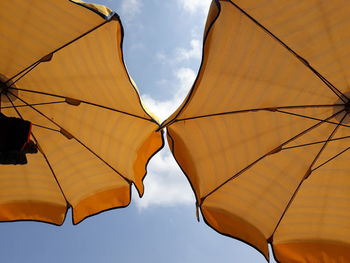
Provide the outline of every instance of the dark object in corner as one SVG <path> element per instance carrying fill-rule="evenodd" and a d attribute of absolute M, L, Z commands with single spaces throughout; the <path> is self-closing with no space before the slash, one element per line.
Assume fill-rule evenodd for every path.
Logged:
<path fill-rule="evenodd" d="M 34 142 L 30 140 L 31 126 L 31 122 L 18 118 L 5 116 L 4 114 L 0 112 L 0 164 L 26 164 L 27 162 L 26 153 L 37 153 L 37 148 Z"/>

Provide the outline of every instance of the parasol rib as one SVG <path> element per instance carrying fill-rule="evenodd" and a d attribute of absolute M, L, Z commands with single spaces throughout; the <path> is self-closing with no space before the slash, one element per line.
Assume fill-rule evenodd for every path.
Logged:
<path fill-rule="evenodd" d="M 285 111 L 276 110 L 276 112 L 278 112 L 291 115 L 299 117 L 301 117 L 309 119 L 317 120 L 322 121 L 322 119 L 312 117 L 304 115 L 293 113 Z M 349 125 L 344 124 L 336 122 L 328 121 L 324 121 L 330 124 L 339 125 L 343 127 L 350 127 Z"/>
<path fill-rule="evenodd" d="M 41 60 L 37 62 L 32 65 L 24 71 L 22 75 L 19 76 L 16 80 L 11 83 L 10 82 L 9 88 L 14 87 L 12 86 L 16 84 L 15 83 L 24 77 L 40 64 L 42 62 Z M 12 80 L 14 78 L 7 80 L 5 83 L 5 84 Z"/>
<path fill-rule="evenodd" d="M 295 56 L 318 77 L 321 81 L 325 83 L 328 88 L 340 99 L 345 103 L 349 102 L 350 100 L 346 95 L 345 95 L 338 89 L 328 80 L 314 68 L 313 68 L 307 60 L 298 54 L 296 52 L 280 39 L 265 27 L 258 21 L 250 15 L 235 3 L 234 2 L 230 0 L 229 3 L 230 3 L 251 20 L 258 26 L 261 28 L 276 40 L 290 52 Z"/>
<path fill-rule="evenodd" d="M 32 123 L 32 125 L 37 127 L 42 128 L 53 131 L 58 132 L 60 132 L 60 130 L 51 128 L 45 126 Z"/>
<path fill-rule="evenodd" d="M 37 103 L 26 105 L 19 105 L 7 106 L 3 106 L 1 107 L 0 105 L 0 109 L 15 108 L 25 107 L 29 107 L 29 105 L 34 106 L 45 105 L 56 104 L 60 103 L 64 103 L 67 101 L 57 101 L 53 102 L 39 103 Z"/>
<path fill-rule="evenodd" d="M 214 117 L 218 116 L 234 114 L 250 112 L 265 111 L 269 111 L 283 113 L 314 120 L 320 121 L 324 121 L 321 119 L 305 115 L 288 112 L 279 110 L 280 109 L 286 109 L 305 108 L 310 107 L 314 108 L 319 107 L 333 107 L 344 106 L 344 104 L 334 104 L 326 105 L 328 104 L 324 105 L 311 105 L 289 106 L 283 106 L 272 108 L 261 108 L 242 110 L 226 112 L 219 113 L 192 117 L 180 119 L 176 119 L 173 123 L 181 121 L 185 121 L 202 118 Z M 330 121 L 326 121 L 325 122 L 332 124 L 337 125 L 340 123 Z M 348 127 L 350 127 L 350 125 L 341 124 L 341 126 Z M 163 128 L 165 126 L 161 126 L 159 129 Z"/>
<path fill-rule="evenodd" d="M 281 222 L 292 203 L 295 198 L 296 195 L 299 191 L 301 186 L 305 180 L 309 177 L 313 170 L 312 171 L 312 167 L 316 162 L 326 147 L 328 143 L 332 138 L 333 137 L 340 126 L 341 125 L 337 125 L 328 137 L 327 139 L 320 150 L 317 154 L 316 156 L 309 167 L 309 169 L 301 180 L 294 192 L 292 196 L 282 214 L 273 231 L 269 240 L 273 241 L 273 236 Z M 345 113 L 340 122 L 341 124 L 347 115 L 346 111 Z"/>
<path fill-rule="evenodd" d="M 61 192 L 66 202 L 67 206 L 68 207 L 70 207 L 71 206 L 66 196 L 65 195 L 63 190 L 61 186 L 53 169 L 50 162 L 47 157 L 42 148 L 40 148 L 40 151 L 49 167 L 49 168 L 51 171 L 55 180 L 56 181 Z M 35 140 L 36 144 L 40 145 L 34 134 L 32 132 L 33 139 Z"/>
<path fill-rule="evenodd" d="M 54 178 L 66 202 L 67 207 L 71 206 L 70 205 L 70 204 L 64 193 L 64 192 L 61 186 L 53 169 L 46 155 L 38 142 L 38 141 L 33 133 L 31 131 L 31 134 L 33 138 L 34 139 L 36 144 L 40 146 L 39 150 L 43 156 Z M 19 111 L 16 107 L 13 107 L 13 108 L 21 119 L 23 119 L 23 118 Z M 7 98 L 13 106 L 14 106 L 13 102 L 7 94 L 5 94 Z"/>
<path fill-rule="evenodd" d="M 124 176 L 113 167 L 96 153 L 81 141 L 76 137 L 73 135 L 69 133 L 72 139 L 73 138 L 80 144 L 106 165 L 110 168 L 121 177 L 129 184 L 133 183 L 132 182 L 131 180 Z M 30 105 L 22 99 L 17 96 L 10 91 L 9 91 L 12 95 L 26 104 L 35 111 L 44 117 L 52 123 L 61 129 L 61 131 L 67 131 L 63 127 L 56 122 L 50 118 L 33 106 Z"/>
<path fill-rule="evenodd" d="M 282 148 L 285 145 L 291 142 L 310 131 L 322 124 L 327 122 L 326 121 L 334 117 L 342 112 L 344 112 L 344 108 L 343 110 L 337 112 L 325 119 L 320 121 L 317 123 L 299 133 L 281 144 L 273 149 L 273 150 L 268 152 L 260 157 L 258 159 L 251 163 L 235 174 L 222 183 L 207 194 L 201 198 L 201 203 L 210 195 L 232 180 L 236 178 L 242 174 L 247 170 L 263 159 L 267 156 L 271 154 L 279 152 Z"/>
<path fill-rule="evenodd" d="M 323 140 L 325 141 L 320 141 L 309 143 L 298 145 L 286 147 L 285 147 L 280 150 L 286 150 L 296 148 L 308 146 L 322 143 L 326 142 L 327 140 Z M 350 136 L 345 136 L 343 137 L 335 138 L 328 140 L 330 142 L 335 141 L 346 139 L 350 138 Z"/>
<path fill-rule="evenodd" d="M 350 149 L 350 147 L 347 148 L 334 156 L 321 164 L 315 168 L 311 170 L 313 171 L 312 172 L 318 169 L 326 164 L 331 161 L 338 157 L 342 154 L 344 153 Z"/>
<path fill-rule="evenodd" d="M 10 101 L 12 105 L 10 106 L 5 106 L 1 107 L 0 105 L 0 110 L 3 109 L 14 109 L 24 107 L 29 107 L 29 105 L 31 106 L 46 105 L 50 104 L 65 103 L 65 101 L 58 101 L 54 102 L 40 103 L 25 105 L 14 105 L 14 103 L 10 100 L 8 101 Z M 51 128 L 41 125 L 33 123 L 32 124 L 32 125 L 38 127 L 54 131 L 59 132 L 61 131 L 56 129 Z M 16 111 L 19 116 L 19 112 Z M 8 95 L 7 97 L 9 98 Z"/>
<path fill-rule="evenodd" d="M 85 104 L 94 106 L 105 109 L 113 111 L 130 116 L 141 119 L 147 121 L 155 123 L 159 124 L 158 123 L 152 119 L 150 119 L 140 116 L 130 113 L 116 109 L 109 107 L 101 105 L 86 101 L 79 100 L 80 102 Z M 67 97 L 55 94 L 48 93 L 39 91 L 31 90 L 24 89 L 11 87 L 11 89 L 14 89 L 20 91 L 29 92 L 44 95 L 60 98 L 62 98 L 66 99 Z"/>

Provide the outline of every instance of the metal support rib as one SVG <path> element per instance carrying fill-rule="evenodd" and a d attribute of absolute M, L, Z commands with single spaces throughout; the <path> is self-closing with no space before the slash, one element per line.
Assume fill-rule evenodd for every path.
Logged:
<path fill-rule="evenodd" d="M 320 168 L 331 161 L 335 159 L 350 149 L 350 147 L 349 147 L 345 149 L 329 159 L 313 169 L 312 168 L 312 172 L 313 172 L 318 169 Z"/>
<path fill-rule="evenodd" d="M 349 127 L 350 129 L 350 125 L 343 124 L 337 123 L 339 122 L 327 121 L 323 120 L 319 118 L 317 118 L 310 116 L 295 113 L 281 110 L 279 109 L 298 108 L 305 108 L 309 106 L 284 106 L 273 108 L 264 108 L 252 109 L 236 111 L 219 113 L 215 114 L 198 116 L 196 117 L 192 117 L 188 118 L 178 119 L 171 123 L 175 123 L 181 121 L 185 121 L 197 119 L 202 118 L 215 117 L 225 115 L 235 114 L 242 113 L 250 112 L 267 111 L 276 112 L 295 116 L 318 121 L 323 121 L 332 124 L 336 125 L 340 125 L 344 127 Z M 333 105 L 310 105 L 310 107 L 333 107 L 344 106 L 344 104 L 337 104 Z M 159 128 L 160 129 L 163 127 Z"/>
<path fill-rule="evenodd" d="M 65 101 L 56 101 L 54 102 L 48 102 L 42 103 L 38 103 L 28 104 L 32 106 L 48 105 L 61 103 L 65 103 Z M 2 108 L 0 103 L 0 109 L 14 108 L 29 107 L 28 105 L 20 105 L 4 106 Z"/>
<path fill-rule="evenodd" d="M 41 59 L 40 61 L 38 61 L 33 64 L 24 70 L 15 81 L 14 81 L 8 86 L 9 88 L 14 87 L 12 86 L 16 84 L 15 83 L 24 77 L 29 73 L 41 63 Z M 4 83 L 6 84 L 14 78 L 9 78 L 11 79 L 9 79 Z"/>
<path fill-rule="evenodd" d="M 120 113 L 126 115 L 141 119 L 147 121 L 151 122 L 156 123 L 153 119 L 149 119 L 145 117 L 140 116 L 130 113 L 120 110 L 105 106 L 93 103 L 87 101 L 79 100 L 82 103 L 89 105 L 94 106 L 105 109 Z M 33 90 L 29 90 L 25 89 L 17 88 L 12 87 L 11 89 L 32 93 L 33 93 L 50 96 L 59 98 L 63 98 L 66 99 L 66 97 L 61 95 L 53 94 L 45 92 L 37 91 Z"/>
<path fill-rule="evenodd" d="M 186 121 L 205 118 L 215 117 L 227 115 L 245 113 L 250 112 L 269 111 L 276 112 L 274 111 L 278 111 L 281 113 L 292 114 L 294 114 L 289 112 L 283 111 L 280 110 L 283 109 L 294 109 L 313 108 L 317 108 L 340 107 L 346 105 L 342 103 L 340 104 L 331 104 L 309 105 L 299 105 L 287 106 L 269 107 L 257 108 L 241 110 L 222 112 L 210 114 L 195 116 L 186 118 L 176 119 L 164 125 L 162 125 L 157 129 L 159 130 L 177 122 Z M 317 120 L 321 120 L 319 119 L 308 116 L 298 114 L 297 116 Z M 333 123 L 336 124 L 338 123 Z"/>
<path fill-rule="evenodd" d="M 299 145 L 292 146 L 286 147 L 284 147 L 280 150 L 285 150 L 292 149 L 296 148 L 309 146 L 322 143 L 324 143 L 328 140 L 322 140 L 324 141 L 319 141 L 315 142 L 307 143 Z M 345 136 L 343 137 L 333 138 L 327 141 L 329 142 L 348 139 L 350 138 L 350 136 Z"/>
<path fill-rule="evenodd" d="M 309 119 L 320 121 L 322 121 L 322 119 L 317 118 L 305 115 L 292 113 L 290 112 L 278 110 L 275 111 L 277 112 L 287 114 L 295 116 L 304 118 Z M 339 125 L 343 127 L 347 127 L 350 128 L 350 125 L 343 124 L 339 122 L 327 121 L 325 121 L 325 122 L 330 124 Z"/>

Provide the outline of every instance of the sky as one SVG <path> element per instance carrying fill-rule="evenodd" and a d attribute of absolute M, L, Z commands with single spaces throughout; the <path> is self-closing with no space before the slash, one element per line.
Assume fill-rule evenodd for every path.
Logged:
<path fill-rule="evenodd" d="M 134 190 L 132 203 L 126 208 L 109 211 L 89 218 L 76 226 L 72 225 L 70 211 L 63 226 L 59 227 L 43 223 L 31 222 L 0 223 L 0 263 L 34 262 L 38 263 L 75 262 L 93 263 L 97 262 L 110 263 L 114 262 L 191 263 L 195 262 L 208 263 L 244 262 L 251 263 L 267 262 L 263 256 L 253 248 L 239 241 L 218 234 L 202 221 L 197 222 L 194 197 L 188 182 L 175 162 L 167 146 L 149 162 L 147 178 L 145 180 L 145 194 L 141 200 Z M 165 119 L 180 105 L 190 88 L 197 74 L 201 58 L 202 38 L 206 16 L 211 0 L 96 0 L 93 2 L 108 6 L 120 15 L 124 28 L 124 53 L 126 65 L 131 76 L 136 83 L 144 103 L 161 119 Z"/>

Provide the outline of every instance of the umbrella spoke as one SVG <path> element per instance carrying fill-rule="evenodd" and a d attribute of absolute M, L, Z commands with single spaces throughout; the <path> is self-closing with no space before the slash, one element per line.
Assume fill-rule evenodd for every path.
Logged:
<path fill-rule="evenodd" d="M 284 150 L 296 148 L 308 146 L 322 143 L 324 143 L 328 140 L 324 140 L 322 141 L 313 142 L 299 145 L 298 145 L 286 147 L 285 147 L 280 150 Z M 330 142 L 340 140 L 346 139 L 350 138 L 350 136 L 343 136 L 345 137 L 333 138 L 327 141 Z"/>
<path fill-rule="evenodd" d="M 140 116 L 130 113 L 120 110 L 105 106 L 90 102 L 86 101 L 79 100 L 75 100 L 88 105 L 94 106 L 105 109 L 113 111 L 130 116 L 148 121 L 159 124 L 157 122 L 152 119 L 150 119 Z M 45 92 L 38 91 L 11 87 L 11 89 L 15 89 L 15 90 L 33 93 L 50 96 L 60 98 L 64 98 L 66 103 L 69 103 L 66 101 L 72 99 L 67 97 L 55 94 L 53 94 Z M 342 105 L 344 104 L 339 104 Z"/>
<path fill-rule="evenodd" d="M 235 114 L 249 112 L 267 111 L 271 111 L 274 112 L 279 110 L 280 109 L 295 109 L 312 108 L 333 107 L 344 106 L 344 104 L 323 104 L 319 105 L 305 105 L 285 106 L 271 107 L 257 108 L 241 110 L 224 112 L 211 114 L 197 116 L 179 119 L 177 119 L 171 123 L 168 123 L 166 126 L 176 122 L 183 121 L 192 120 L 202 118 L 213 117 L 225 115 Z M 321 119 L 317 119 L 315 120 L 319 120 Z"/>
<path fill-rule="evenodd" d="M 324 120 L 317 118 L 305 115 L 299 114 L 294 113 L 285 111 L 277 110 L 275 111 L 277 112 L 287 114 L 299 117 L 310 119 L 321 121 L 322 121 Z M 350 125 L 348 125 L 336 122 L 326 120 L 323 121 L 329 123 L 331 123 L 329 124 L 339 125 L 343 127 L 350 127 Z"/>
<path fill-rule="evenodd" d="M 81 145 L 85 148 L 106 165 L 110 168 L 121 177 L 128 183 L 131 184 L 132 182 L 131 180 L 124 176 L 101 157 L 85 144 L 75 136 L 62 127 L 62 126 L 50 118 L 42 112 L 36 108 L 34 106 L 30 105 L 22 99 L 17 96 L 10 91 L 9 91 L 12 95 L 21 101 L 26 104 L 35 111 L 44 117 L 48 120 L 55 125 L 60 128 L 60 133 L 66 137 L 68 139 L 74 139 Z"/>
<path fill-rule="evenodd" d="M 67 205 L 67 208 L 71 206 L 66 196 L 65 195 L 63 190 L 60 184 L 54 171 L 48 158 L 41 147 L 40 148 L 40 144 L 37 139 L 33 133 L 31 133 L 33 138 L 35 142 L 39 147 L 38 148 L 41 153 L 43 156 L 46 162 L 49 167 L 56 182 L 65 200 Z"/>
<path fill-rule="evenodd" d="M 347 115 L 346 111 L 340 122 L 334 129 L 328 137 L 319 151 L 313 160 L 309 168 L 304 176 L 301 180 L 290 199 L 283 212 L 273 231 L 271 236 L 269 240 L 273 241 L 273 236 L 281 222 L 292 203 L 300 189 L 303 183 L 311 174 L 315 169 L 312 169 L 312 167 L 316 162 L 319 158 L 328 144 L 328 143 L 333 137 L 338 129 L 341 125 L 340 125 Z"/>
<path fill-rule="evenodd" d="M 310 166 L 310 171 L 312 168 L 312 167 L 316 162 L 328 144 L 328 142 L 332 139 L 336 132 L 339 128 L 340 127 L 342 122 L 343 122 L 347 115 L 346 111 L 340 122 L 334 129 L 327 139 L 323 145 L 321 149 L 314 159 Z"/>
<path fill-rule="evenodd" d="M 18 75 L 18 78 L 11 83 L 10 84 L 8 87 L 9 88 L 13 87 L 17 81 L 18 81 L 24 77 L 29 73 L 41 63 L 41 61 L 39 61 L 33 64 L 29 67 L 27 68 Z M 6 84 L 12 80 L 14 79 L 12 78 L 10 79 L 9 79 L 4 83 Z"/>
<path fill-rule="evenodd" d="M 32 131 L 31 134 L 34 140 L 38 147 L 39 152 L 40 151 L 44 158 L 55 180 L 66 202 L 67 209 L 70 205 L 70 204 L 67 199 L 61 186 L 53 169 L 46 155 L 40 145 L 37 139 L 33 133 Z M 23 119 L 23 118 L 19 111 L 16 107 L 13 107 L 16 112 L 21 119 Z M 10 103 L 14 106 L 13 102 L 7 94 L 6 95 L 7 99 L 11 102 Z"/>
<path fill-rule="evenodd" d="M 57 132 L 61 132 L 59 131 L 61 130 L 55 129 L 41 125 L 32 123 L 32 125 L 37 127 L 42 128 L 53 131 Z"/>
<path fill-rule="evenodd" d="M 350 147 L 349 147 L 344 150 L 340 152 L 331 158 L 324 162 L 318 166 L 316 168 L 312 169 L 312 172 L 318 169 L 324 165 L 338 157 L 350 149 Z"/>
<path fill-rule="evenodd" d="M 14 108 L 29 107 L 29 105 L 34 106 L 45 105 L 56 104 L 60 103 L 64 103 L 67 101 L 55 101 L 53 102 L 37 103 L 35 103 L 27 105 L 20 105 L 4 106 L 0 106 L 0 109 Z"/>
<path fill-rule="evenodd" d="M 301 136 L 314 129 L 320 125 L 327 122 L 327 120 L 328 120 L 336 116 L 342 112 L 344 112 L 344 110 L 340 110 L 327 118 L 323 120 L 321 120 L 317 123 L 304 130 L 291 138 L 287 140 L 272 150 L 266 153 L 254 161 L 229 178 L 211 191 L 201 198 L 201 203 L 209 196 L 215 192 L 223 186 L 232 180 L 238 177 L 257 163 L 269 155 L 277 153 L 281 151 L 283 146 L 295 140 Z M 340 125 L 339 123 L 336 128 L 335 131 Z"/>
<path fill-rule="evenodd" d="M 290 47 L 279 38 L 270 31 L 258 21 L 250 15 L 235 3 L 234 2 L 230 0 L 229 3 L 230 3 L 234 6 L 247 17 L 251 20 L 258 26 L 261 28 L 276 40 L 290 52 L 295 56 L 318 77 L 321 81 L 325 83 L 328 88 L 340 99 L 345 103 L 350 101 L 350 99 L 338 89 L 328 80 L 314 68 L 313 68 L 307 60 L 298 54 Z"/>
<path fill-rule="evenodd" d="M 30 103 L 23 105 L 14 105 L 14 104 L 10 98 L 6 95 L 8 99 L 8 100 L 11 104 L 11 106 L 0 106 L 0 110 L 3 109 L 15 109 L 19 108 L 32 106 L 45 105 L 61 103 L 63 103 L 66 101 L 60 101 L 50 102 L 42 103 L 28 104 Z M 60 132 L 60 130 L 56 129 L 55 129 L 41 125 L 34 123 L 32 123 L 32 125 L 38 127 L 53 131 Z M 17 114 L 22 118 L 19 112 L 16 109 Z"/>

